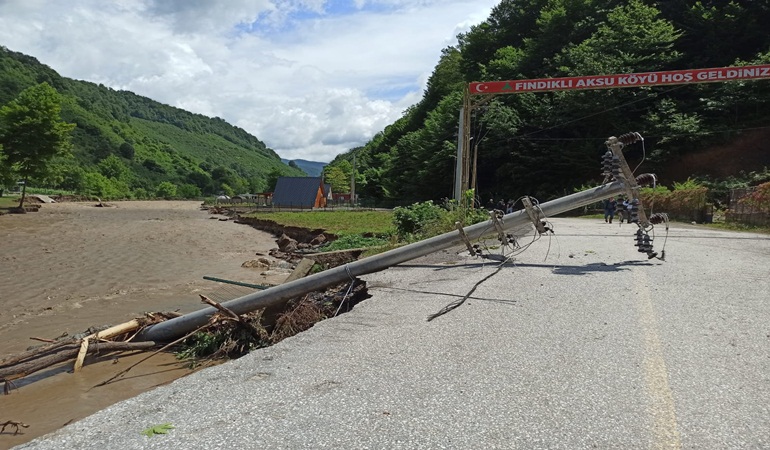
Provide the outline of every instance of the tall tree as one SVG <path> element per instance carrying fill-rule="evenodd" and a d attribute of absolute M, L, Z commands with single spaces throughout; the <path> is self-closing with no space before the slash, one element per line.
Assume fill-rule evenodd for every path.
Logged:
<path fill-rule="evenodd" d="M 61 98 L 56 90 L 47 83 L 43 82 L 22 91 L 17 98 L 0 109 L 0 142 L 3 146 L 3 152 L 6 163 L 24 182 L 19 208 L 23 207 L 26 194 L 26 185 L 28 180 L 45 175 L 49 162 L 54 156 L 66 154 L 70 147 L 70 133 L 76 125 L 61 121 Z"/>
<path fill-rule="evenodd" d="M 341 167 L 343 163 L 348 165 L 349 168 L 351 163 L 344 161 L 338 165 L 329 167 L 328 170 L 324 167 L 324 177 L 325 183 L 330 184 L 333 193 L 346 193 L 350 192 L 350 175 L 345 173 L 342 167 Z"/>

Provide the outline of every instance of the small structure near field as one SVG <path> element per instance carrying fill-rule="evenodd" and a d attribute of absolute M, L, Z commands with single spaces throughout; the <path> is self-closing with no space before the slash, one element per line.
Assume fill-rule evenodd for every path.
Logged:
<path fill-rule="evenodd" d="M 279 177 L 276 186 L 272 199 L 272 206 L 282 208 L 292 208 L 305 209 L 322 208 L 326 206 L 327 202 L 324 187 L 323 179 L 320 177 Z"/>

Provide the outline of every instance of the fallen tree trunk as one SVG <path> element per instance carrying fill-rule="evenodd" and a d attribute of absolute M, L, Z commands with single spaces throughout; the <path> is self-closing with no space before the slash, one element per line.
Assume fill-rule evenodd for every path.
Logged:
<path fill-rule="evenodd" d="M 42 346 L 31 349 L 19 354 L 10 356 L 0 361 L 0 370 L 6 367 L 17 364 L 26 360 L 31 359 L 38 358 L 50 353 L 54 353 L 59 351 L 64 347 L 78 344 L 78 341 L 74 339 L 68 339 L 66 340 L 58 341 L 52 344 Z"/>
<path fill-rule="evenodd" d="M 36 359 L 23 362 L 10 366 L 0 368 L 0 381 L 11 381 L 17 379 L 22 378 L 44 369 L 76 357 L 80 348 L 79 342 L 72 342 L 67 345 L 60 347 L 56 353 L 41 357 Z M 89 354 L 100 352 L 146 350 L 155 346 L 155 342 L 150 341 L 136 343 L 128 342 L 101 342 L 90 345 L 88 349 Z"/>
<path fill-rule="evenodd" d="M 93 339 L 97 341 L 101 339 L 109 339 L 131 331 L 134 331 L 140 328 L 140 322 L 136 318 L 128 322 L 114 326 L 102 331 L 90 335 L 82 339 L 81 345 L 74 366 L 74 371 L 77 372 L 81 369 L 88 351 L 90 340 Z"/>

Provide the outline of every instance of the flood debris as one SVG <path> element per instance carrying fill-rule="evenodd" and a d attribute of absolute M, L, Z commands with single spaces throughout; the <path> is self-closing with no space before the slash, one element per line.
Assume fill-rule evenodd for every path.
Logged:
<path fill-rule="evenodd" d="M 359 281 L 352 290 L 348 284 L 341 285 L 317 292 L 313 292 L 287 302 L 279 310 L 267 309 L 259 309 L 239 315 L 224 306 L 201 295 L 202 301 L 218 310 L 206 325 L 187 335 L 178 345 L 177 358 L 190 360 L 191 365 L 224 358 L 234 359 L 242 356 L 255 349 L 268 347 L 308 329 L 322 320 L 335 316 L 344 307 L 348 310 L 356 304 L 369 296 L 364 283 Z"/>
<path fill-rule="evenodd" d="M 38 372 L 72 360 L 79 370 L 88 355 L 96 355 L 105 356 L 115 352 L 138 351 L 144 351 L 156 347 L 155 341 L 130 342 L 136 332 L 150 325 L 180 316 L 180 313 L 168 313 L 156 312 L 147 314 L 143 317 L 112 327 L 91 328 L 85 332 L 71 336 L 65 333 L 53 340 L 34 337 L 30 339 L 46 342 L 45 344 L 28 348 L 25 352 L 9 356 L 0 360 L 0 381 L 4 386 L 4 393 L 9 394 L 15 386 L 13 381 L 21 379 Z"/>
<path fill-rule="evenodd" d="M 192 368 L 204 362 L 238 358 L 255 349 L 273 345 L 289 337 L 308 329 L 318 322 L 348 310 L 368 296 L 365 285 L 361 280 L 353 283 L 347 283 L 290 300 L 278 308 L 259 309 L 242 314 L 237 314 L 221 304 L 201 294 L 201 301 L 215 308 L 216 312 L 206 324 L 173 341 L 164 345 L 151 340 L 136 342 L 131 341 L 145 328 L 180 316 L 177 312 L 159 312 L 147 313 L 142 317 L 111 327 L 91 328 L 85 332 L 70 336 L 65 333 L 55 339 L 31 338 L 45 343 L 30 348 L 26 351 L 0 360 L 0 381 L 4 386 L 4 394 L 10 394 L 15 387 L 14 381 L 52 367 L 72 361 L 74 374 L 81 371 L 87 356 L 100 355 L 99 361 L 107 360 L 114 361 L 116 352 L 154 351 L 144 358 L 97 386 L 105 385 L 123 376 L 135 367 L 158 353 L 172 351 L 181 360 L 188 360 Z"/>
<path fill-rule="evenodd" d="M 19 434 L 21 428 L 29 428 L 29 425 L 18 421 L 8 420 L 8 421 L 0 423 L 0 434 L 5 433 L 6 428 L 13 428 L 13 435 Z"/>

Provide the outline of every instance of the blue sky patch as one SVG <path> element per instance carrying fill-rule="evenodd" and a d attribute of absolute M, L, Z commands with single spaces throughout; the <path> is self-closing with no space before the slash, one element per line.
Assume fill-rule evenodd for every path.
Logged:
<path fill-rule="evenodd" d="M 367 97 L 395 102 L 400 100 L 408 93 L 421 89 L 418 82 L 416 82 L 412 77 L 395 77 L 386 80 L 387 84 L 380 84 L 367 88 L 364 92 Z"/>
<path fill-rule="evenodd" d="M 324 11 L 320 12 L 305 8 L 299 9 L 289 12 L 281 22 L 277 23 L 267 14 L 262 14 L 251 24 L 240 24 L 235 27 L 235 34 L 252 33 L 267 37 L 285 36 L 297 30 L 304 22 L 365 13 L 387 13 L 397 10 L 395 6 L 378 3 L 366 3 L 360 8 L 356 6 L 354 0 L 329 0 L 324 6 Z"/>

